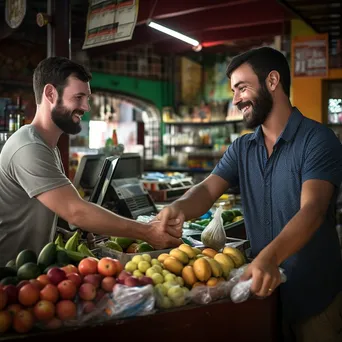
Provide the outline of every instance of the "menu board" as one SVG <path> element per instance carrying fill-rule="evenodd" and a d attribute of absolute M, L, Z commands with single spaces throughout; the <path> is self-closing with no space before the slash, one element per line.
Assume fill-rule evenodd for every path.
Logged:
<path fill-rule="evenodd" d="M 83 49 L 104 45 L 131 39 L 133 34 L 136 23 L 138 12 L 138 0 L 89 0 L 89 6 L 87 20 L 86 34 Z"/>
<path fill-rule="evenodd" d="M 329 61 L 328 50 L 328 34 L 322 34 L 318 35 L 304 37 L 295 37 L 292 41 L 292 69 L 294 77 L 326 77 L 328 73 L 328 65 Z"/>

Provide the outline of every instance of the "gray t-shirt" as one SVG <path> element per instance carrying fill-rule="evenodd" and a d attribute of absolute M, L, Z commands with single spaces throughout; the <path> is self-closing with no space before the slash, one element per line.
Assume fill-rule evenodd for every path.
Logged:
<path fill-rule="evenodd" d="M 69 179 L 65 176 L 58 148 L 53 149 L 46 144 L 32 125 L 25 125 L 12 135 L 5 144 L 0 154 L 0 266 L 5 265 L 9 260 L 14 259 L 21 250 L 26 249 L 33 250 L 38 254 L 45 245 L 53 239 L 55 231 L 55 214 L 34 197 L 45 192 L 71 183 Z"/>

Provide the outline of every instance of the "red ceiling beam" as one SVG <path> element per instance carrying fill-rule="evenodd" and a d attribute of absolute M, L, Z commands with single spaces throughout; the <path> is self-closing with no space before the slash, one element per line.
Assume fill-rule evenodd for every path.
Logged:
<path fill-rule="evenodd" d="M 236 41 L 247 40 L 253 39 L 261 37 L 272 37 L 278 35 L 282 35 L 284 31 L 284 23 L 274 23 L 272 24 L 267 24 L 258 26 L 237 28 L 230 29 L 218 31 L 212 31 L 202 32 L 200 42 L 202 43 L 208 42 L 213 43 L 217 42 L 219 43 Z M 155 45 L 155 51 L 162 54 L 169 53 L 179 53 L 187 51 L 191 51 L 192 47 L 190 45 L 174 39 L 169 39 L 168 41 L 164 41 Z"/>
<path fill-rule="evenodd" d="M 248 5 L 253 2 L 260 2 L 260 0 L 186 0 L 182 1 L 164 0 L 159 0 L 154 8 L 155 0 L 150 0 L 149 7 L 145 1 L 144 6 L 139 7 L 139 12 L 138 16 L 137 25 L 145 24 L 151 15 L 153 19 L 164 19 L 168 18 L 177 17 L 198 12 L 202 12 L 214 9 L 222 8 L 231 6 L 236 5 Z"/>

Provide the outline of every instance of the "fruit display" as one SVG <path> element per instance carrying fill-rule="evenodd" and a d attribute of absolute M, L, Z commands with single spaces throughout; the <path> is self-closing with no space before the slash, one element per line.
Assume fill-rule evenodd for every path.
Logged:
<path fill-rule="evenodd" d="M 191 302 L 203 304 L 198 295 L 213 289 L 220 289 L 221 285 L 228 284 L 232 270 L 238 268 L 246 263 L 244 255 L 239 249 L 227 246 L 220 250 L 216 250 L 207 247 L 197 248 L 184 244 L 165 253 L 148 252 L 135 255 L 125 263 L 111 257 L 96 255 L 96 250 L 92 251 L 80 240 L 80 234 L 77 230 L 65 243 L 59 234 L 55 241 L 47 244 L 38 255 L 30 250 L 22 250 L 14 260 L 9 261 L 5 267 L 0 267 L 0 334 L 12 331 L 19 333 L 26 333 L 33 329 L 53 330 L 65 326 L 80 326 L 92 319 L 98 322 L 115 317 L 125 317 L 154 312 L 155 307 L 164 310 L 185 305 Z M 141 244 L 145 243 L 121 238 L 117 238 L 110 241 L 128 250 L 132 244 Z M 228 293 L 224 292 L 210 298 L 215 301 Z"/>

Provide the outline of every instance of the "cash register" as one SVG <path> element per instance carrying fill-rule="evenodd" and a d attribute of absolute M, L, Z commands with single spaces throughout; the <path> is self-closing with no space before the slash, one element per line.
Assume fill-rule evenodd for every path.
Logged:
<path fill-rule="evenodd" d="M 128 153 L 118 157 L 107 157 L 105 160 L 96 184 L 89 201 L 97 204 L 117 214 L 128 218 L 135 219 L 141 215 L 152 215 L 157 213 L 156 207 L 148 192 L 143 187 L 140 180 L 143 168 L 141 159 L 138 154 Z"/>

